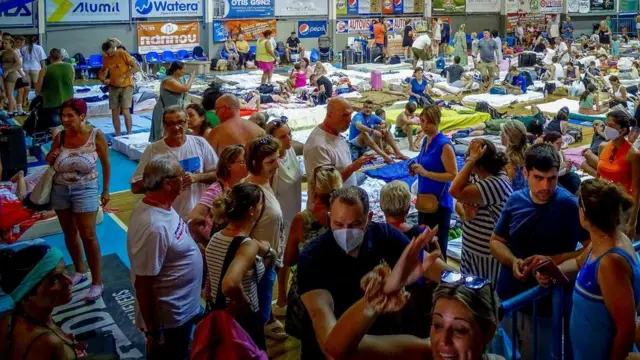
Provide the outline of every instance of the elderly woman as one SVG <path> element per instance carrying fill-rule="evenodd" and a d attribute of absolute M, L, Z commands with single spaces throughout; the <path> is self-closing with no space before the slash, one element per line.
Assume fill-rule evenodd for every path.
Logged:
<path fill-rule="evenodd" d="M 206 119 L 206 112 L 200 104 L 193 103 L 186 106 L 186 111 L 188 118 L 188 126 L 191 135 L 195 136 L 206 137 L 212 129 L 213 125 Z"/>
<path fill-rule="evenodd" d="M 86 267 L 82 258 L 83 246 L 87 257 L 87 262 L 91 271 L 92 284 L 86 296 L 87 301 L 97 300 L 102 294 L 103 289 L 101 273 L 101 255 L 96 233 L 96 217 L 99 205 L 105 206 L 109 201 L 110 165 L 107 142 L 101 131 L 85 124 L 87 109 L 86 101 L 79 99 L 71 99 L 62 104 L 62 124 L 65 129 L 55 137 L 50 151 L 45 160 L 56 170 L 51 191 L 51 206 L 55 211 L 63 231 L 66 245 L 74 264 L 75 272 L 72 277 L 74 285 L 86 279 Z M 98 181 L 97 162 L 99 158 L 102 168 L 102 179 L 103 189 L 98 204 Z"/>
<path fill-rule="evenodd" d="M 410 239 L 419 236 L 422 232 L 419 226 L 407 223 L 406 219 L 410 209 L 411 203 L 411 194 L 408 185 L 402 181 L 396 180 L 384 185 L 380 192 L 380 206 L 385 218 L 386 223 L 397 229 Z"/>
<path fill-rule="evenodd" d="M 432 228 L 438 225 L 438 240 L 442 253 L 443 258 L 446 259 L 446 254 L 450 224 L 450 220 L 453 208 L 453 201 L 448 192 L 451 182 L 458 173 L 453 146 L 450 141 L 439 129 L 441 118 L 441 109 L 436 105 L 427 105 L 420 115 L 421 125 L 425 138 L 421 147 L 417 162 L 410 165 L 410 175 L 418 175 L 418 197 L 416 203 L 416 208 L 419 213 L 419 225 L 426 225 Z"/>
<path fill-rule="evenodd" d="M 293 270 L 293 280 L 290 287 L 287 299 L 286 320 L 286 327 L 287 333 L 299 339 L 302 331 L 303 313 L 303 306 L 297 288 L 297 280 L 294 268 L 297 264 L 300 252 L 315 238 L 326 232 L 329 227 L 328 211 L 331 194 L 336 190 L 342 187 L 343 182 L 339 171 L 333 165 L 325 165 L 314 169 L 314 176 L 309 180 L 308 187 L 312 202 L 310 209 L 306 209 L 296 214 L 291 225 L 285 250 L 284 261 L 285 268 Z"/>
<path fill-rule="evenodd" d="M 495 284 L 497 280 L 500 263 L 491 254 L 489 247 L 489 241 L 496 223 L 505 204 L 512 192 L 511 182 L 505 171 L 508 157 L 502 152 L 498 151 L 493 143 L 485 139 L 478 139 L 471 142 L 465 164 L 452 183 L 449 193 L 457 200 L 456 211 L 464 221 L 463 226 L 461 268 L 462 274 L 478 276 L 491 280 Z"/>
<path fill-rule="evenodd" d="M 441 283 L 433 293 L 432 321 L 429 339 L 421 339 L 412 335 L 380 336 L 367 335 L 367 331 L 380 315 L 399 311 L 408 302 L 403 287 L 417 280 L 415 276 L 408 276 L 420 267 L 433 263 L 438 256 L 437 252 L 428 254 L 421 265 L 419 255 L 436 234 L 433 230 L 412 241 L 403 254 L 391 273 L 385 272 L 379 277 L 380 272 L 365 274 L 363 281 L 372 285 L 368 289 L 382 289 L 375 292 L 368 290 L 365 296 L 350 307 L 337 321 L 320 328 L 323 334 L 317 334 L 318 338 L 325 339 L 325 352 L 334 359 L 372 358 L 379 359 L 447 359 L 492 360 L 500 358 L 485 352 L 493 337 L 498 325 L 498 301 L 491 288 L 489 280 L 448 271 L 442 272 Z"/>
<path fill-rule="evenodd" d="M 184 63 L 179 61 L 174 61 L 170 66 L 166 73 L 167 77 L 161 82 L 159 99 L 154 108 L 152 116 L 152 123 L 150 131 L 149 142 L 154 142 L 163 138 L 163 130 L 162 121 L 164 109 L 170 106 L 178 105 L 183 106 L 186 98 L 186 93 L 190 90 L 195 77 L 195 72 L 192 72 L 189 79 L 186 83 L 183 82 L 184 70 Z"/>
<path fill-rule="evenodd" d="M 266 125 L 266 130 L 267 134 L 272 136 L 282 144 L 279 155 L 279 168 L 273 180 L 273 189 L 279 201 L 283 213 L 284 229 L 285 233 L 288 233 L 294 217 L 299 211 L 301 207 L 301 195 L 302 173 L 295 151 L 292 146 L 291 130 L 288 125 L 286 116 L 270 122 Z M 274 315 L 283 317 L 286 313 L 287 299 L 287 288 L 289 272 L 287 267 L 282 267 L 278 274 L 278 298 L 276 303 L 273 307 Z"/>
<path fill-rule="evenodd" d="M 579 201 L 580 223 L 589 233 L 591 242 L 578 258 L 568 260 L 558 266 L 567 277 L 576 279 L 576 285 L 573 291 L 573 308 L 571 314 L 570 330 L 574 355 L 575 359 L 625 359 L 630 352 L 635 351 L 634 341 L 636 334 L 636 309 L 640 302 L 640 268 L 637 255 L 630 240 L 619 228 L 623 221 L 623 213 L 633 206 L 633 200 L 623 189 L 603 179 L 589 179 L 584 182 L 579 191 Z M 538 272 L 536 276 L 541 285 L 547 286 L 553 283 L 548 274 Z"/>
<path fill-rule="evenodd" d="M 277 270 L 282 269 L 284 250 L 286 243 L 283 213 L 280 204 L 270 183 L 271 179 L 275 176 L 280 166 L 279 162 L 282 145 L 280 141 L 269 135 L 252 140 L 246 146 L 245 160 L 250 174 L 245 183 L 258 185 L 262 189 L 264 196 L 264 206 L 261 215 L 250 234 L 253 239 L 266 240 L 275 251 L 277 255 L 275 264 L 266 268 L 264 276 L 260 282 L 258 291 L 262 318 L 265 324 L 265 336 L 277 340 L 283 340 L 287 338 L 283 325 L 274 316 L 271 311 L 273 288 L 276 278 Z"/>
<path fill-rule="evenodd" d="M 72 298 L 72 279 L 66 274 L 62 251 L 45 245 L 34 245 L 15 252 L 7 250 L 0 253 L 0 286 L 3 292 L 10 295 L 15 304 L 14 310 L 0 321 L 0 353 L 7 359 L 42 359 L 44 354 L 51 355 L 56 354 L 55 359 L 77 359 L 76 351 L 82 349 L 72 335 L 64 333 L 54 322 L 52 315 L 55 308 L 69 303 Z"/>
<path fill-rule="evenodd" d="M 260 218 L 263 210 L 264 198 L 263 192 L 259 186 L 252 184 L 238 184 L 213 201 L 213 207 L 217 218 L 224 219 L 227 224 L 225 228 L 214 234 L 206 248 L 206 257 L 209 281 L 211 285 L 208 302 L 212 309 L 228 309 L 235 319 L 249 335 L 259 348 L 266 350 L 264 334 L 264 323 L 261 316 L 258 298 L 258 283 L 266 270 L 263 260 L 273 261 L 274 253 L 267 241 L 255 239 L 250 236 L 250 232 Z"/>
<path fill-rule="evenodd" d="M 214 226 L 222 223 L 221 219 L 214 218 L 212 211 L 212 205 L 214 200 L 228 190 L 246 178 L 248 174 L 247 167 L 245 161 L 245 153 L 243 145 L 232 145 L 225 148 L 221 154 L 216 171 L 217 181 L 210 185 L 203 194 L 199 201 L 190 213 L 187 221 L 192 235 L 197 242 L 206 246 L 211 235 L 211 231 Z"/>

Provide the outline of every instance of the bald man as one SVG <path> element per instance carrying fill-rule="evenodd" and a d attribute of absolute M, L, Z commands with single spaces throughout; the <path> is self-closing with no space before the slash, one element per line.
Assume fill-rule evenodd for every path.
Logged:
<path fill-rule="evenodd" d="M 357 185 L 356 177 L 352 174 L 359 170 L 364 164 L 375 156 L 363 156 L 352 162 L 350 149 L 348 143 L 340 134 L 348 130 L 350 126 L 353 111 L 353 107 L 344 99 L 340 97 L 336 97 L 328 100 L 327 113 L 324 121 L 313 130 L 304 146 L 303 152 L 304 162 L 308 180 L 312 178 L 316 168 L 325 165 L 332 165 L 341 173 L 344 184 L 344 186 Z M 307 203 L 307 208 L 310 209 L 312 196 L 309 196 Z"/>
<path fill-rule="evenodd" d="M 237 144 L 245 146 L 251 140 L 257 137 L 265 135 L 264 130 L 254 123 L 243 119 L 239 116 L 240 104 L 236 96 L 229 94 L 225 94 L 218 99 L 215 104 L 215 110 L 220 120 L 221 124 L 213 129 L 205 138 L 218 155 L 228 146 Z"/>

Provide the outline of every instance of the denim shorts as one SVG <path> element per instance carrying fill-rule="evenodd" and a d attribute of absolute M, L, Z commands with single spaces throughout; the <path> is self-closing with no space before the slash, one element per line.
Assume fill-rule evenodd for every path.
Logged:
<path fill-rule="evenodd" d="M 82 213 L 98 211 L 99 202 L 98 199 L 98 183 L 96 181 L 91 183 L 68 186 L 67 185 L 53 184 L 51 192 L 51 205 L 54 210 L 63 210 L 70 209 L 74 213 Z"/>

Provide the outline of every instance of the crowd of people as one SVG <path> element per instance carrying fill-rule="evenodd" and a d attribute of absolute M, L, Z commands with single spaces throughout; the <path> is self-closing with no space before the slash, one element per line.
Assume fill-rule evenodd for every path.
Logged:
<path fill-rule="evenodd" d="M 525 349 L 538 346 L 537 354 L 548 354 L 551 341 L 551 296 L 540 299 L 535 317 L 527 306 L 503 317 L 499 304 L 538 285 L 553 286 L 575 280 L 570 328 L 574 356 L 579 359 L 625 359 L 636 347 L 636 308 L 640 301 L 640 264 L 631 244 L 639 233 L 640 159 L 637 122 L 623 109 L 612 109 L 597 126 L 583 169 L 595 177 L 581 182 L 562 152 L 570 110 L 562 109 L 550 120 L 534 105 L 529 116 L 494 119 L 457 132 L 455 138 L 479 135 L 499 135 L 504 151 L 488 139 L 472 139 L 459 167 L 452 140 L 442 132 L 442 109 L 431 102 L 423 68 L 416 66 L 408 101 L 395 124 L 409 139 L 409 147 L 419 153 L 414 160 L 402 153 L 383 111 L 367 100 L 356 114 L 347 99 L 332 96 L 332 84 L 317 67 L 309 73 L 309 60 L 303 59 L 290 73 L 294 88 L 303 78 L 319 88 L 327 114 L 303 144 L 295 143 L 286 117 L 269 120 L 260 112 L 247 121 L 239 116 L 245 102 L 234 95 L 207 89 L 200 105 L 184 103 L 194 77 L 183 84 L 184 64 L 172 63 L 161 85 L 150 141 L 130 179 L 131 192 L 143 195 L 131 214 L 126 247 L 137 301 L 135 326 L 144 332 L 149 359 L 188 359 L 193 328 L 202 319 L 201 298 L 205 299 L 207 311 L 226 310 L 259 350 L 266 350 L 266 337 L 278 342 L 293 336 L 301 341 L 301 359 L 418 358 L 451 359 L 499 359 L 486 351 L 501 326 Z M 71 286 L 90 280 L 86 301 L 97 301 L 103 292 L 96 224 L 97 207 L 108 204 L 111 170 L 105 134 L 86 123 L 87 104 L 73 97 L 73 69 L 65 65 L 57 49 L 50 50 L 51 64 L 26 72 L 44 101 L 52 119 L 58 116 L 63 129 L 56 134 L 46 160 L 57 172 L 52 181 L 51 202 L 61 225 L 75 272 L 67 274 L 61 250 L 44 245 L 0 253 L 0 287 L 15 303 L 15 309 L 0 321 L 0 352 L 12 358 L 35 359 L 44 353 L 70 360 L 81 344 L 54 324 L 54 308 L 71 302 Z M 131 133 L 132 76 L 140 66 L 111 39 L 103 44 L 104 64 L 99 79 L 107 85 L 116 134 L 120 135 L 120 115 L 124 116 L 127 133 Z M 369 195 L 358 183 L 358 173 L 375 155 L 392 164 L 396 160 L 407 160 L 407 176 L 416 176 L 415 205 L 410 187 L 402 181 L 389 182 L 380 191 L 380 206 L 385 221 L 374 222 Z M 499 34 L 486 30 L 473 47 L 474 63 L 491 83 L 503 55 Z M 422 34 L 413 41 L 414 66 L 449 43 L 450 25 L 437 19 L 432 38 Z M 257 43 L 257 58 L 264 84 L 270 83 L 276 59 L 269 29 Z M 566 52 L 555 15 L 547 30 L 555 40 L 543 62 L 553 77 Z M 452 217 L 462 219 L 462 249 L 459 272 L 447 260 Z M 25 59 L 37 59 L 33 38 L 22 57 L 13 52 L 13 38 L 2 55 L 9 74 Z M 465 75 L 466 50 L 447 71 L 447 82 L 470 89 L 471 78 Z M 504 84 L 507 93 L 526 92 L 519 69 L 512 67 Z M 627 93 L 612 75 L 612 101 L 625 106 Z M 225 42 L 225 51 L 239 59 L 244 47 L 241 38 Z M 302 207 L 303 172 L 296 158 L 302 154 L 309 197 Z M 580 70 L 569 61 L 560 80 L 579 76 Z M 303 51 L 292 33 L 285 56 Z M 596 91 L 589 88 L 580 102 L 598 104 Z M 16 89 L 15 82 L 12 75 L 5 77 L 5 89 Z M 417 211 L 417 223 L 407 219 L 413 205 Z M 98 159 L 102 170 L 102 189 L 98 186 Z M 537 343 L 530 326 L 537 324 Z M 85 252 L 91 279 L 82 259 Z M 598 31 L 606 37 L 605 21 Z M 462 38 L 464 26 L 453 36 Z M 564 24 L 562 34 L 573 33 Z M 421 129 L 414 140 L 413 127 Z"/>

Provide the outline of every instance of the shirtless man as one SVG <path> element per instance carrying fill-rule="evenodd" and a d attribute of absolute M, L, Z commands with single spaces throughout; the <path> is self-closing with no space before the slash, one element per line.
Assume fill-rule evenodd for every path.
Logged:
<path fill-rule="evenodd" d="M 414 145 L 414 137 L 413 130 L 415 126 L 420 126 L 420 122 L 419 118 L 415 116 L 415 114 L 417 107 L 416 103 L 412 102 L 408 102 L 405 106 L 404 111 L 399 114 L 396 119 L 396 128 L 400 128 L 406 134 L 409 145 L 409 151 L 416 152 L 420 150 Z"/>
<path fill-rule="evenodd" d="M 229 94 L 225 94 L 216 101 L 215 110 L 220 120 L 221 124 L 213 129 L 207 136 L 206 139 L 217 154 L 220 154 L 227 146 L 237 144 L 244 145 L 256 137 L 265 135 L 264 130 L 254 123 L 243 119 L 239 115 L 240 103 L 236 96 Z"/>

